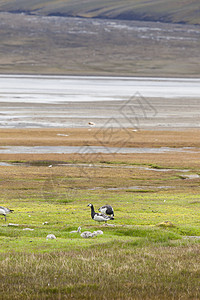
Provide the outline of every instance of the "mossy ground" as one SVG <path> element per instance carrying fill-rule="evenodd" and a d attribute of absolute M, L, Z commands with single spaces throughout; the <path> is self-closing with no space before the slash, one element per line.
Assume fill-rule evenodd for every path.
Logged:
<path fill-rule="evenodd" d="M 199 299 L 200 290 L 199 285 L 200 265 L 198 260 L 200 238 L 200 213 L 199 178 L 185 179 L 184 174 L 199 174 L 199 153 L 166 153 L 157 155 L 148 154 L 138 155 L 104 155 L 103 160 L 89 164 L 88 156 L 46 155 L 45 159 L 40 155 L 24 156 L 23 162 L 13 155 L 1 155 L 1 161 L 10 162 L 11 166 L 0 166 L 1 205 L 15 210 L 7 216 L 7 223 L 2 216 L 0 223 L 0 262 L 1 268 L 0 281 L 1 288 L 0 299 L 148 299 Z M 114 207 L 116 220 L 108 222 L 114 226 L 95 223 L 91 218 L 88 203 L 93 203 L 96 210 L 102 205 L 108 203 Z M 69 232 L 82 226 L 82 231 L 101 229 L 105 234 L 91 239 L 82 239 L 78 233 Z M 56 240 L 46 240 L 46 236 L 51 233 L 56 236 Z M 9 223 L 19 224 L 17 227 L 8 226 Z M 28 228 L 35 229 L 32 231 L 22 230 Z M 180 162 L 180 157 L 185 159 Z"/>

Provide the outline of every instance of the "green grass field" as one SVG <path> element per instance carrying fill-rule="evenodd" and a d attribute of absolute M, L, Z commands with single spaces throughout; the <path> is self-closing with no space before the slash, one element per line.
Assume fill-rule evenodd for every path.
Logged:
<path fill-rule="evenodd" d="M 200 202 L 198 179 L 184 179 L 184 174 L 199 174 L 197 159 L 192 162 L 185 160 L 185 165 L 181 168 L 176 158 L 167 160 L 167 153 L 166 158 L 160 167 L 161 161 L 154 159 L 154 165 L 149 157 L 149 164 L 141 160 L 134 165 L 132 156 L 132 163 L 124 158 L 111 158 L 88 167 L 87 155 L 81 163 L 76 160 L 73 166 L 61 166 L 53 161 L 31 161 L 0 167 L 1 200 L 0 205 L 15 209 L 12 214 L 7 215 L 7 223 L 2 216 L 0 220 L 0 262 L 1 266 L 0 281 L 0 299 L 199 299 L 200 291 L 199 285 L 200 265 L 198 257 L 200 252 L 199 242 L 200 228 L 199 212 Z M 109 222 L 108 226 L 98 224 L 91 219 L 88 203 L 93 203 L 96 210 L 102 205 L 109 203 L 115 208 L 115 220 Z M 97 229 L 101 229 L 104 234 L 86 240 L 77 233 L 69 232 L 82 226 L 82 232 L 88 230 L 92 232 Z M 50 240 L 46 239 L 47 234 L 55 234 L 56 240 Z M 162 171 L 161 167 L 168 167 L 169 171 Z M 9 222 L 20 226 L 8 226 Z M 54 167 L 48 168 L 50 162 Z M 28 228 L 35 230 L 22 230 Z M 143 160 L 148 160 L 148 156 Z"/>

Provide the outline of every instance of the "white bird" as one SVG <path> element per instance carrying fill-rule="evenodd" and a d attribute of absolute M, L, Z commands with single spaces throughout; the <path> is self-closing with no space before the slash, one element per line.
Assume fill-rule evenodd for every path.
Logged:
<path fill-rule="evenodd" d="M 105 205 L 101 207 L 97 210 L 100 211 L 102 213 L 109 215 L 112 217 L 114 217 L 114 213 L 113 209 L 111 205 Z"/>
<path fill-rule="evenodd" d="M 0 215 L 1 215 L 5 216 L 5 220 L 6 222 L 6 215 L 9 213 L 14 211 L 15 210 L 11 210 L 7 208 L 0 206 Z"/>
<path fill-rule="evenodd" d="M 114 220 L 114 217 L 106 215 L 103 213 L 96 213 L 94 210 L 94 208 L 92 204 L 91 203 L 87 205 L 91 208 L 91 215 L 92 219 L 98 222 L 106 222 L 110 220 Z"/>
<path fill-rule="evenodd" d="M 80 233 L 81 231 L 81 227 L 79 226 L 77 230 L 72 231 L 69 233 Z"/>
<path fill-rule="evenodd" d="M 84 238 L 92 238 L 97 235 L 95 232 L 92 233 L 88 231 L 86 231 L 82 233 L 81 234 L 80 236 Z"/>
<path fill-rule="evenodd" d="M 97 235 L 103 235 L 103 231 L 102 230 L 98 230 L 93 232 L 94 233 Z"/>
<path fill-rule="evenodd" d="M 88 121 L 88 125 L 91 126 L 95 126 L 95 123 L 90 121 L 89 123 Z"/>

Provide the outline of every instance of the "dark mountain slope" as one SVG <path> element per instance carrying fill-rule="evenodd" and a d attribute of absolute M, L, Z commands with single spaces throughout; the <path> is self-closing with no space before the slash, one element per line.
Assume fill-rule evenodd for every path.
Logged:
<path fill-rule="evenodd" d="M 97 18 L 120 19 L 127 20 L 160 21 L 162 22 L 177 23 L 200 24 L 200 1 L 198 0 L 144 0 L 83 0 L 69 0 L 65 1 L 61 0 L 33 0 L 29 1 L 25 0 L 8 0 L 6 1 L 0 0 L 0 11 L 11 12 L 23 12 L 31 14 L 40 15 L 74 16 L 78 17 Z"/>

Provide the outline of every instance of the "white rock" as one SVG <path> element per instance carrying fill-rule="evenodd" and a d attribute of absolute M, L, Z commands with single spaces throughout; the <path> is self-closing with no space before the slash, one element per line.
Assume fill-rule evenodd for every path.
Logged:
<path fill-rule="evenodd" d="M 19 226 L 19 224 L 9 223 L 8 226 L 12 226 L 15 227 Z"/>
<path fill-rule="evenodd" d="M 35 229 L 27 228 L 22 229 L 28 231 L 33 231 Z"/>
<path fill-rule="evenodd" d="M 68 134 L 64 134 L 58 133 L 57 136 L 66 136 L 64 137 L 70 136 Z"/>
<path fill-rule="evenodd" d="M 46 238 L 47 239 L 56 239 L 55 235 L 53 234 L 48 234 Z"/>

